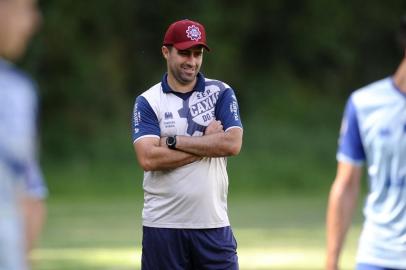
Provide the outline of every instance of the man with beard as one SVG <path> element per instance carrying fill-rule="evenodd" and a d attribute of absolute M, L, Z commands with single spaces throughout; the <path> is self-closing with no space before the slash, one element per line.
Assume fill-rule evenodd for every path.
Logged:
<path fill-rule="evenodd" d="M 223 82 L 206 78 L 199 72 L 202 64 L 204 49 L 209 50 L 206 41 L 206 32 L 202 24 L 189 20 L 181 20 L 170 25 L 165 34 L 162 49 L 162 53 L 167 63 L 167 73 L 163 76 L 162 81 L 137 97 L 133 114 L 133 144 L 139 164 L 144 170 L 143 246 L 142 270 L 155 269 L 238 269 L 238 262 L 235 239 L 230 226 L 227 211 L 228 178 L 226 168 L 227 157 L 237 155 L 241 148 L 243 131 L 236 97 L 232 88 Z"/>

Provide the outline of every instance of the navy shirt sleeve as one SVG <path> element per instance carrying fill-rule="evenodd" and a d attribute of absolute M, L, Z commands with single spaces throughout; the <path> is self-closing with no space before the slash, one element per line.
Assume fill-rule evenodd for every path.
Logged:
<path fill-rule="evenodd" d="M 134 107 L 132 121 L 132 135 L 133 143 L 141 137 L 146 136 L 156 136 L 160 137 L 160 130 L 159 123 L 157 117 L 155 113 L 148 102 L 143 96 L 139 96 L 136 100 Z"/>
<path fill-rule="evenodd" d="M 346 161 L 357 164 L 358 163 L 362 163 L 365 159 L 365 153 L 360 134 L 359 126 L 355 106 L 351 98 L 347 102 L 342 123 L 340 135 L 338 151 L 337 156 L 339 161 Z"/>
<path fill-rule="evenodd" d="M 215 114 L 216 119 L 221 121 L 225 131 L 226 130 L 232 127 L 242 127 L 237 99 L 234 92 L 232 88 L 228 88 L 221 93 L 216 105 Z"/>

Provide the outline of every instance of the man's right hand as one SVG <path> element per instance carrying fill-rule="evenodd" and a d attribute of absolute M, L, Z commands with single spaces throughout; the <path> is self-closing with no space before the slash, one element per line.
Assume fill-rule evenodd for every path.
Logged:
<path fill-rule="evenodd" d="M 218 133 L 224 132 L 222 122 L 218 120 L 213 120 L 206 128 L 204 134 L 206 135 Z"/>

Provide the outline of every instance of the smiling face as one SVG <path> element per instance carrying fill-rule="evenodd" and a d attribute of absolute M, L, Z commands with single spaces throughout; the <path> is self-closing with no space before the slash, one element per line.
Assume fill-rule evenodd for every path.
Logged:
<path fill-rule="evenodd" d="M 172 89 L 179 91 L 191 91 L 194 86 L 196 81 L 196 77 L 200 70 L 202 64 L 203 56 L 203 46 L 197 46 L 184 50 L 179 50 L 174 47 L 163 46 L 162 51 L 163 55 L 167 61 L 168 77 L 168 82 Z"/>
<path fill-rule="evenodd" d="M 36 0 L 0 0 L 0 56 L 2 56 L 14 60 L 21 56 L 25 51 L 28 42 L 37 29 L 40 19 L 40 15 L 37 6 Z"/>

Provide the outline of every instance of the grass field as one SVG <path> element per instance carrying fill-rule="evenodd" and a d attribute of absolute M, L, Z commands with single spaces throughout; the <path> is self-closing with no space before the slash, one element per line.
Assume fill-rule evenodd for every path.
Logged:
<path fill-rule="evenodd" d="M 302 97 L 300 101 L 276 102 L 268 107 L 270 111 L 261 111 L 244 121 L 244 143 L 243 150 L 238 157 L 230 158 L 228 163 L 230 179 L 229 212 L 234 232 L 238 242 L 240 270 L 264 270 L 318 270 L 323 268 L 325 248 L 325 212 L 328 189 L 334 176 L 335 166 L 335 154 L 341 111 L 332 103 L 316 100 L 312 97 Z M 48 202 L 49 219 L 39 246 L 32 255 L 35 270 L 127 270 L 140 268 L 141 244 L 142 173 L 136 163 L 128 134 L 117 128 L 94 139 L 91 144 L 79 149 L 74 158 L 61 160 L 58 154 L 45 161 L 45 173 L 50 187 L 51 195 Z M 342 259 L 342 270 L 353 269 L 356 244 L 360 228 L 360 210 L 351 229 Z M 81 156 L 86 147 L 92 150 Z"/>
<path fill-rule="evenodd" d="M 80 270 L 84 269 L 123 270 L 140 269 L 141 239 L 141 223 L 140 216 L 142 201 L 139 196 L 124 196 L 118 197 L 77 199 L 57 198 L 49 200 L 49 219 L 41 243 L 32 255 L 35 270 Z M 324 231 L 325 193 L 318 196 L 294 196 L 290 197 L 278 195 L 256 197 L 252 195 L 238 195 L 230 197 L 230 217 L 238 243 L 238 249 L 240 268 L 250 270 L 258 269 L 281 270 L 295 269 L 310 270 L 322 269 L 324 257 L 324 246 L 325 238 Z M 354 262 L 354 253 L 360 225 L 356 225 L 350 233 L 342 261 L 343 270 L 350 269 Z"/>

